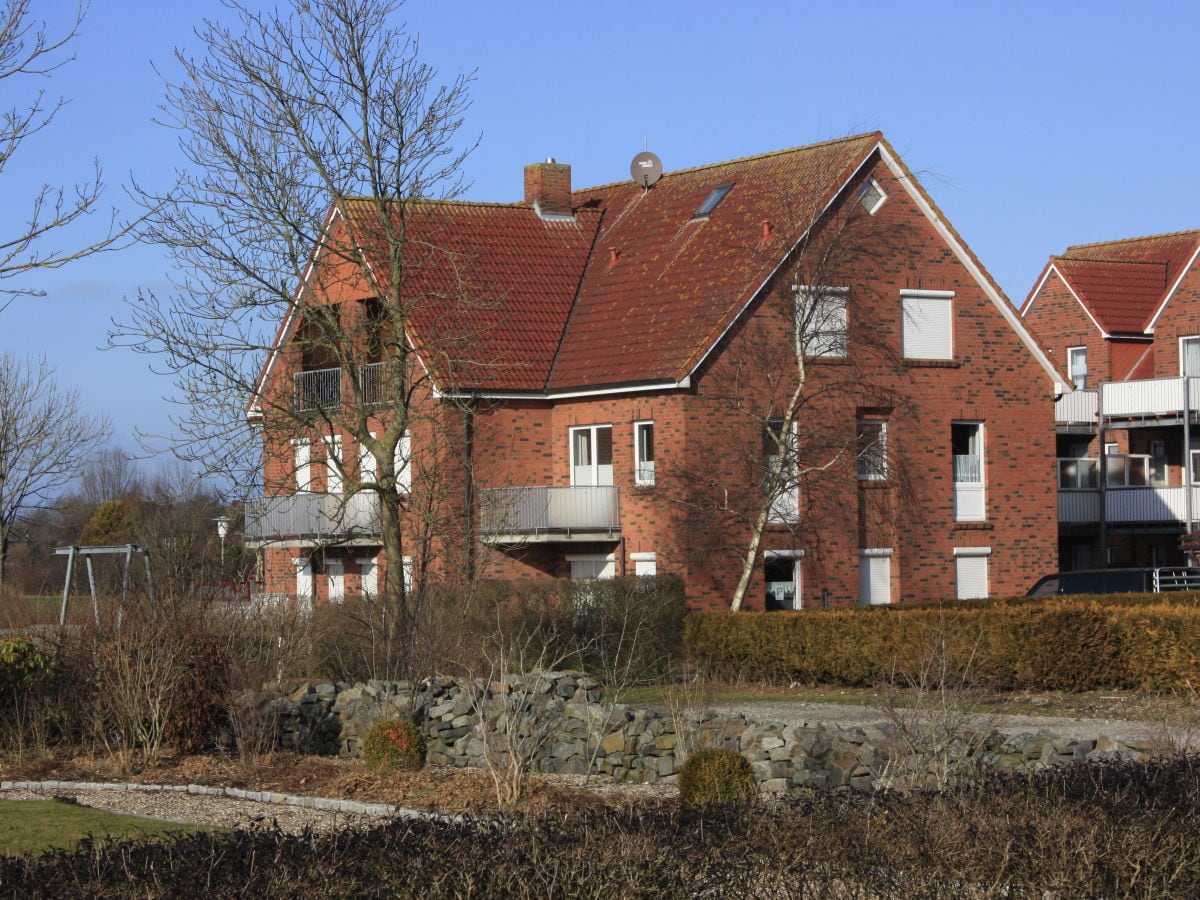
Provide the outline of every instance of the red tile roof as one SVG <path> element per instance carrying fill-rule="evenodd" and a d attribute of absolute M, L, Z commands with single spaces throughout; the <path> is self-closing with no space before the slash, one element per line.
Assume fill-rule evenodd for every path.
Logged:
<path fill-rule="evenodd" d="M 1144 333 L 1200 243 L 1200 230 L 1072 246 L 1061 256 L 1051 257 L 1051 261 L 1106 333 Z"/>
<path fill-rule="evenodd" d="M 762 285 L 806 227 L 831 200 L 882 138 L 876 133 L 666 174 L 647 191 L 631 181 L 575 192 L 575 207 L 604 209 L 604 220 L 547 387 L 553 390 L 646 381 L 678 381 L 689 374 Z M 707 218 L 692 218 L 715 187 L 732 183 L 732 188 Z M 770 235 L 764 240 L 764 222 L 770 223 Z"/>

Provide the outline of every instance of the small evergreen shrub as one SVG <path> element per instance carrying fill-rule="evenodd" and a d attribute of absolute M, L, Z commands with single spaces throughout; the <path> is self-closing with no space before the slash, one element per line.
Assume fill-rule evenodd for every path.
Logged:
<path fill-rule="evenodd" d="M 689 808 L 701 808 L 716 803 L 732 803 L 749 804 L 755 799 L 758 789 L 751 765 L 745 757 L 732 750 L 718 748 L 701 750 L 689 755 L 681 768 L 678 781 L 680 805 Z"/>
<path fill-rule="evenodd" d="M 412 770 L 420 769 L 425 764 L 426 744 L 418 725 L 406 720 L 384 720 L 374 724 L 362 742 L 362 758 L 369 768 L 383 770 L 393 769 Z"/>

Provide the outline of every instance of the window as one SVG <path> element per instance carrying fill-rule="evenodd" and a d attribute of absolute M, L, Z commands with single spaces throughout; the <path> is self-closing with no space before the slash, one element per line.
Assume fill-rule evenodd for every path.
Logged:
<path fill-rule="evenodd" d="M 376 482 L 377 478 L 377 468 L 375 456 L 367 447 L 360 445 L 359 450 L 359 481 L 365 484 L 372 484 Z M 374 432 L 370 432 L 369 436 L 373 439 L 379 436 Z"/>
<path fill-rule="evenodd" d="M 988 558 L 991 552 L 990 548 L 980 547 L 954 548 L 956 583 L 956 598 L 962 600 L 987 598 L 989 594 L 988 573 Z"/>
<path fill-rule="evenodd" d="M 1076 389 L 1081 391 L 1087 388 L 1087 347 L 1067 347 L 1068 363 L 1068 374 Z"/>
<path fill-rule="evenodd" d="M 406 429 L 397 442 L 394 457 L 394 464 L 397 492 L 405 494 L 411 493 L 412 485 L 412 465 L 411 432 Z"/>
<path fill-rule="evenodd" d="M 356 560 L 359 567 L 360 577 L 360 588 L 363 599 L 369 600 L 375 598 L 378 593 L 378 570 L 375 558 L 371 557 L 361 557 Z"/>
<path fill-rule="evenodd" d="M 844 358 L 847 354 L 847 319 L 846 288 L 813 287 L 799 286 L 795 290 L 795 317 L 796 343 L 806 356 Z"/>
<path fill-rule="evenodd" d="M 765 610 L 769 611 L 778 610 L 797 610 L 802 608 L 802 559 L 804 555 L 804 550 L 787 550 L 773 551 L 769 550 L 764 553 Z"/>
<path fill-rule="evenodd" d="M 634 422 L 635 462 L 635 484 L 643 486 L 652 486 L 655 482 L 654 422 L 650 421 Z"/>
<path fill-rule="evenodd" d="M 951 433 L 955 516 L 957 521 L 986 521 L 986 512 L 984 488 L 985 468 L 983 424 L 976 422 L 951 422 Z"/>
<path fill-rule="evenodd" d="M 293 439 L 294 468 L 298 491 L 307 492 L 312 490 L 311 445 L 309 439 Z"/>
<path fill-rule="evenodd" d="M 654 576 L 657 574 L 656 569 L 656 553 L 652 552 L 635 552 L 630 554 L 630 558 L 633 563 L 635 576 Z"/>
<path fill-rule="evenodd" d="M 858 476 L 859 480 L 885 480 L 888 474 L 886 421 L 874 419 L 859 419 L 857 425 L 857 435 L 856 444 Z"/>
<path fill-rule="evenodd" d="M 327 598 L 329 603 L 342 603 L 345 599 L 345 573 L 344 560 L 337 558 L 327 558 L 325 562 L 325 572 L 327 580 Z"/>
<path fill-rule="evenodd" d="M 878 183 L 873 179 L 868 179 L 858 190 L 857 195 L 860 202 L 867 213 L 873 215 L 880 207 L 886 199 L 886 195 Z"/>
<path fill-rule="evenodd" d="M 952 308 L 953 292 L 939 291 L 918 291 L 907 290 L 901 291 L 902 313 L 903 356 L 907 359 L 922 360 L 953 360 L 953 331 Z"/>
<path fill-rule="evenodd" d="M 1191 485 L 1200 485 L 1200 450 L 1190 450 L 1191 461 Z"/>
<path fill-rule="evenodd" d="M 1200 337 L 1196 336 L 1181 337 L 1180 344 L 1180 353 L 1181 375 L 1191 377 L 1200 376 Z"/>
<path fill-rule="evenodd" d="M 575 581 L 583 581 L 599 579 L 606 579 L 615 577 L 615 558 L 613 554 L 581 554 L 566 556 L 571 568 L 571 579 Z"/>
<path fill-rule="evenodd" d="M 326 474 L 326 493 L 343 493 L 341 443 L 341 435 L 325 436 L 323 440 L 326 454 L 325 468 Z"/>
<path fill-rule="evenodd" d="M 889 548 L 882 549 L 865 549 L 860 551 L 860 604 L 865 605 L 885 605 L 891 603 L 891 558 L 893 551 Z"/>
<path fill-rule="evenodd" d="M 1167 469 L 1168 463 L 1166 449 L 1166 442 L 1162 440 L 1153 440 L 1151 444 L 1151 448 L 1149 464 L 1149 478 L 1151 486 L 1167 486 Z"/>
<path fill-rule="evenodd" d="M 764 426 L 762 436 L 763 489 L 769 496 L 770 508 L 767 522 L 777 524 L 798 521 L 798 490 L 795 451 L 795 433 L 783 434 L 783 420 L 771 419 Z M 784 458 L 780 465 L 780 453 Z"/>
<path fill-rule="evenodd" d="M 724 183 L 715 187 L 705 200 L 697 209 L 693 216 L 693 219 L 703 218 L 711 214 L 733 187 L 733 183 Z"/>
<path fill-rule="evenodd" d="M 612 426 L 587 426 L 570 429 L 571 459 L 571 481 L 573 486 L 613 485 L 612 450 Z"/>

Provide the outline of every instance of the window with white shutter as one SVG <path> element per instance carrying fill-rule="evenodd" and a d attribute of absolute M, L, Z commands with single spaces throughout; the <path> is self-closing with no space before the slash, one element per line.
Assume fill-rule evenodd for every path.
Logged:
<path fill-rule="evenodd" d="M 956 598 L 962 600 L 987 598 L 989 594 L 988 573 L 988 559 L 991 552 L 990 548 L 971 547 L 954 549 L 956 581 Z"/>
<path fill-rule="evenodd" d="M 941 291 L 907 291 L 901 291 L 902 317 L 903 355 L 906 359 L 919 360 L 953 360 L 953 292 Z"/>
<path fill-rule="evenodd" d="M 893 551 L 889 548 L 878 548 L 860 550 L 860 603 L 864 605 L 885 605 L 891 603 L 891 558 Z"/>

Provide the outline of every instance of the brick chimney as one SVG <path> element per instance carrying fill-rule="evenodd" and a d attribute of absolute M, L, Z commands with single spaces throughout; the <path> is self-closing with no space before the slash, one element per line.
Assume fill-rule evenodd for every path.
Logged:
<path fill-rule="evenodd" d="M 552 157 L 545 162 L 525 166 L 524 173 L 525 202 L 534 207 L 541 216 L 572 216 L 571 195 L 571 169 L 569 165 L 556 163 Z"/>

